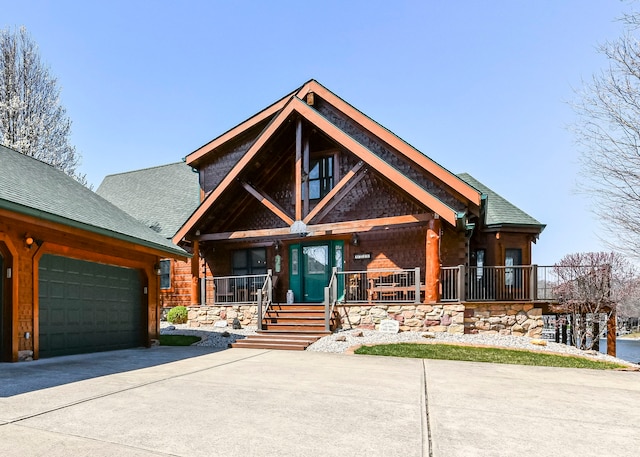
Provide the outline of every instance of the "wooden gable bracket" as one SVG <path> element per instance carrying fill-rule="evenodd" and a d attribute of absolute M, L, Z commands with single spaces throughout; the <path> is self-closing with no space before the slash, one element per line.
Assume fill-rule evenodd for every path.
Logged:
<path fill-rule="evenodd" d="M 291 217 L 289 217 L 286 213 L 277 203 L 272 200 L 266 195 L 256 189 L 246 182 L 240 181 L 242 185 L 248 193 L 254 197 L 268 209 L 272 212 L 282 220 L 289 225 L 293 225 L 294 221 Z"/>
<path fill-rule="evenodd" d="M 364 167 L 364 162 L 361 161 L 349 171 L 337 184 L 314 208 L 303 220 L 304 224 L 309 224 L 312 219 L 318 215 L 320 219 L 333 209 L 338 202 L 344 198 L 353 187 L 365 176 L 365 172 L 358 174 L 358 172 Z"/>

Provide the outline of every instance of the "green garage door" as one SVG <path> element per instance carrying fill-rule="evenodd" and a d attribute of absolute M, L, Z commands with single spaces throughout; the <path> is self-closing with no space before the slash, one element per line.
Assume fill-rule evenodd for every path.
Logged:
<path fill-rule="evenodd" d="M 41 358 L 62 355 L 93 352 L 137 347 L 142 345 L 145 328 L 143 317 L 141 280 L 136 270 L 52 255 L 42 255 L 39 265 L 39 354 Z"/>

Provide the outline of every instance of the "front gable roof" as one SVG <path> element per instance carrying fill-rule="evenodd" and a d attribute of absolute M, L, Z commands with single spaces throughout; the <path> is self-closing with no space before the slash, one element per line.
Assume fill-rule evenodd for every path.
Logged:
<path fill-rule="evenodd" d="M 305 84 L 302 88 L 277 102 L 186 157 L 187 164 L 198 166 L 207 154 L 212 153 L 234 137 L 268 119 L 269 121 L 246 152 L 230 171 L 205 199 L 199 207 L 176 234 L 173 241 L 180 242 L 238 177 L 243 169 L 254 159 L 256 155 L 286 122 L 296 116 L 305 120 L 337 144 L 341 146 L 426 206 L 452 225 L 457 225 L 465 216 L 395 167 L 330 120 L 313 107 L 311 98 L 317 95 L 344 114 L 352 121 L 381 142 L 389 145 L 409 161 L 447 186 L 451 193 L 466 201 L 472 206 L 479 207 L 481 202 L 480 193 L 466 183 L 348 104 L 313 80 Z M 323 200 L 319 206 L 323 206 Z"/>
<path fill-rule="evenodd" d="M 0 145 L 0 208 L 16 213 L 25 215 L 125 241 L 150 248 L 172 256 L 186 257 L 186 252 L 147 227 L 131 216 L 62 172 L 45 163 L 19 153 Z"/>

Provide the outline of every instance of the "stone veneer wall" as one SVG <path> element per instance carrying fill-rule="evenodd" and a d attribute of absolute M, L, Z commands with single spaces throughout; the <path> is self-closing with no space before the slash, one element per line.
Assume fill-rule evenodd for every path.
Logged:
<path fill-rule="evenodd" d="M 198 327 L 202 325 L 212 325 L 221 320 L 226 320 L 229 326 L 231 326 L 235 318 L 238 318 L 242 327 L 252 326 L 257 328 L 257 305 L 245 304 L 247 305 L 226 305 L 204 306 L 196 306 L 188 307 L 188 324 L 192 327 Z"/>
<path fill-rule="evenodd" d="M 340 316 L 342 328 L 377 329 L 383 319 L 392 319 L 400 321 L 400 331 L 426 331 L 456 333 L 483 333 L 532 337 L 537 339 L 541 336 L 543 325 L 542 310 L 529 303 L 510 303 L 416 304 L 402 303 L 404 304 L 378 304 L 338 305 L 335 310 Z M 190 326 L 212 325 L 221 320 L 226 320 L 229 326 L 237 317 L 243 327 L 257 327 L 257 305 L 217 305 L 215 306 L 197 306 L 188 308 L 188 321 Z"/>

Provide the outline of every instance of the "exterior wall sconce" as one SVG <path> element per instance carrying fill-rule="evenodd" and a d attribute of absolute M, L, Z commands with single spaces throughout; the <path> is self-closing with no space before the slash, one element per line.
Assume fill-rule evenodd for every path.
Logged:
<path fill-rule="evenodd" d="M 43 241 L 38 239 L 36 239 L 28 235 L 25 235 L 24 240 L 25 246 L 30 250 L 35 243 L 39 248 L 42 245 Z"/>
<path fill-rule="evenodd" d="M 357 234 L 355 233 L 354 232 L 351 238 L 351 245 L 356 246 L 360 245 L 359 244 L 359 238 Z"/>
<path fill-rule="evenodd" d="M 156 275 L 160 276 L 162 272 L 161 267 L 162 266 L 158 263 L 155 263 L 153 267 L 154 271 L 156 274 Z"/>

